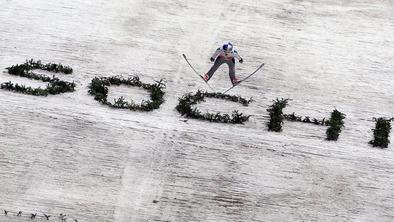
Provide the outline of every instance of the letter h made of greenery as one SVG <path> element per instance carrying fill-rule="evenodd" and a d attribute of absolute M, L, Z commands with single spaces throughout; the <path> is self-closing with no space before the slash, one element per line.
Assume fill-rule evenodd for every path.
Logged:
<path fill-rule="evenodd" d="M 317 120 L 316 118 L 311 119 L 310 117 L 306 116 L 307 117 L 298 116 L 294 113 L 290 114 L 283 114 L 283 110 L 288 104 L 289 99 L 285 99 L 281 98 L 282 99 L 277 99 L 272 102 L 274 102 L 267 110 L 269 114 L 270 119 L 267 125 L 269 131 L 280 132 L 282 131 L 283 122 L 285 119 L 289 121 L 294 121 L 313 124 L 318 125 L 323 125 L 328 126 L 326 133 L 326 140 L 337 140 L 342 129 L 344 125 L 345 114 L 342 113 L 335 109 L 331 114 L 330 120 L 325 120 L 325 117 L 321 120 Z"/>

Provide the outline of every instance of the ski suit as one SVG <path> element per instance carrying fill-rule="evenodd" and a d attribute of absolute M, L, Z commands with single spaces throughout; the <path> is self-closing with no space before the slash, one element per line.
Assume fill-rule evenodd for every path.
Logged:
<path fill-rule="evenodd" d="M 222 45 L 222 47 L 218 48 L 211 57 L 211 61 L 215 61 L 213 65 L 207 73 L 208 74 L 205 74 L 209 76 L 208 80 L 209 80 L 220 66 L 224 63 L 226 63 L 229 67 L 229 72 L 230 80 L 233 82 L 235 78 L 235 58 L 237 58 L 242 64 L 243 60 L 239 55 L 238 52 L 232 48 L 231 51 L 225 50 Z"/>

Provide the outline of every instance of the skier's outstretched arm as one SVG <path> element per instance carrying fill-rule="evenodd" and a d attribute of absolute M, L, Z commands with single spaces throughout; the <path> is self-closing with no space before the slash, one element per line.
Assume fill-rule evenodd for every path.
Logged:
<path fill-rule="evenodd" d="M 221 52 L 221 48 L 217 48 L 217 49 L 211 57 L 210 60 L 213 62 Z"/>
<path fill-rule="evenodd" d="M 235 49 L 234 51 L 234 57 L 235 57 L 240 61 L 238 62 L 243 63 L 243 59 L 242 58 Z"/>

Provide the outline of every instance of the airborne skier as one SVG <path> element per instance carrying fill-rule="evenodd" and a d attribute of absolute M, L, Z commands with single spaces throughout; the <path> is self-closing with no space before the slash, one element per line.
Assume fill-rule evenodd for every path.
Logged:
<path fill-rule="evenodd" d="M 215 51 L 215 53 L 211 56 L 210 61 L 215 63 L 213 65 L 207 73 L 203 75 L 203 79 L 207 82 L 208 82 L 218 68 L 224 63 L 226 63 L 229 67 L 229 73 L 230 79 L 233 85 L 237 85 L 238 84 L 240 80 L 235 75 L 235 58 L 237 58 L 241 64 L 242 62 L 243 64 L 243 59 L 239 56 L 238 52 L 233 47 L 232 43 L 228 42 L 229 43 L 225 43 Z"/>

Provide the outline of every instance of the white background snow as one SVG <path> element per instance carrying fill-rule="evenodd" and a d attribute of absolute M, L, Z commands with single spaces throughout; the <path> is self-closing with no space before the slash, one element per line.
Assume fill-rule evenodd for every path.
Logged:
<path fill-rule="evenodd" d="M 53 215 L 66 214 L 69 221 L 182 221 L 394 221 L 394 162 L 393 143 L 386 149 L 371 148 L 367 142 L 372 139 L 373 117 L 394 117 L 393 89 L 394 49 L 394 2 L 390 0 L 323 0 L 239 1 L 232 0 L 200 1 L 134 0 L 95 1 L 59 0 L 0 0 L 0 82 L 12 81 L 38 87 L 41 82 L 10 76 L 4 68 L 31 58 L 68 65 L 74 68 L 74 75 L 58 77 L 77 83 L 76 92 L 46 97 L 29 96 L 0 90 L 0 209 L 13 211 L 6 216 L 0 211 L 0 221 L 30 221 L 30 213 L 38 213 L 37 221 L 46 221 L 41 213 L 52 214 L 51 221 L 61 221 Z M 231 93 L 256 100 L 249 107 L 214 101 L 199 105 L 201 109 L 228 112 L 236 108 L 254 116 L 243 125 L 229 125 L 184 119 L 175 109 L 179 98 L 185 93 L 207 88 L 205 84 L 194 75 L 181 56 L 184 52 L 199 71 L 204 74 L 210 66 L 209 56 L 225 40 L 232 41 L 246 62 L 236 65 L 237 74 L 243 77 L 264 61 L 265 67 L 249 81 L 235 88 Z M 127 75 L 138 74 L 145 83 L 165 78 L 167 82 L 165 102 L 160 109 L 147 113 L 112 109 L 97 102 L 88 93 L 88 85 L 95 76 Z M 267 108 L 275 98 L 292 98 L 285 112 L 316 118 L 327 118 L 335 107 L 346 114 L 345 127 L 337 142 L 325 141 L 325 127 L 286 122 L 282 133 L 267 132 Z M 112 98 L 122 95 L 138 101 L 148 97 L 145 91 L 122 86 L 109 88 Z M 220 92 L 230 86 L 226 67 L 222 67 L 209 83 Z M 23 211 L 22 218 L 14 215 L 19 211 Z"/>

